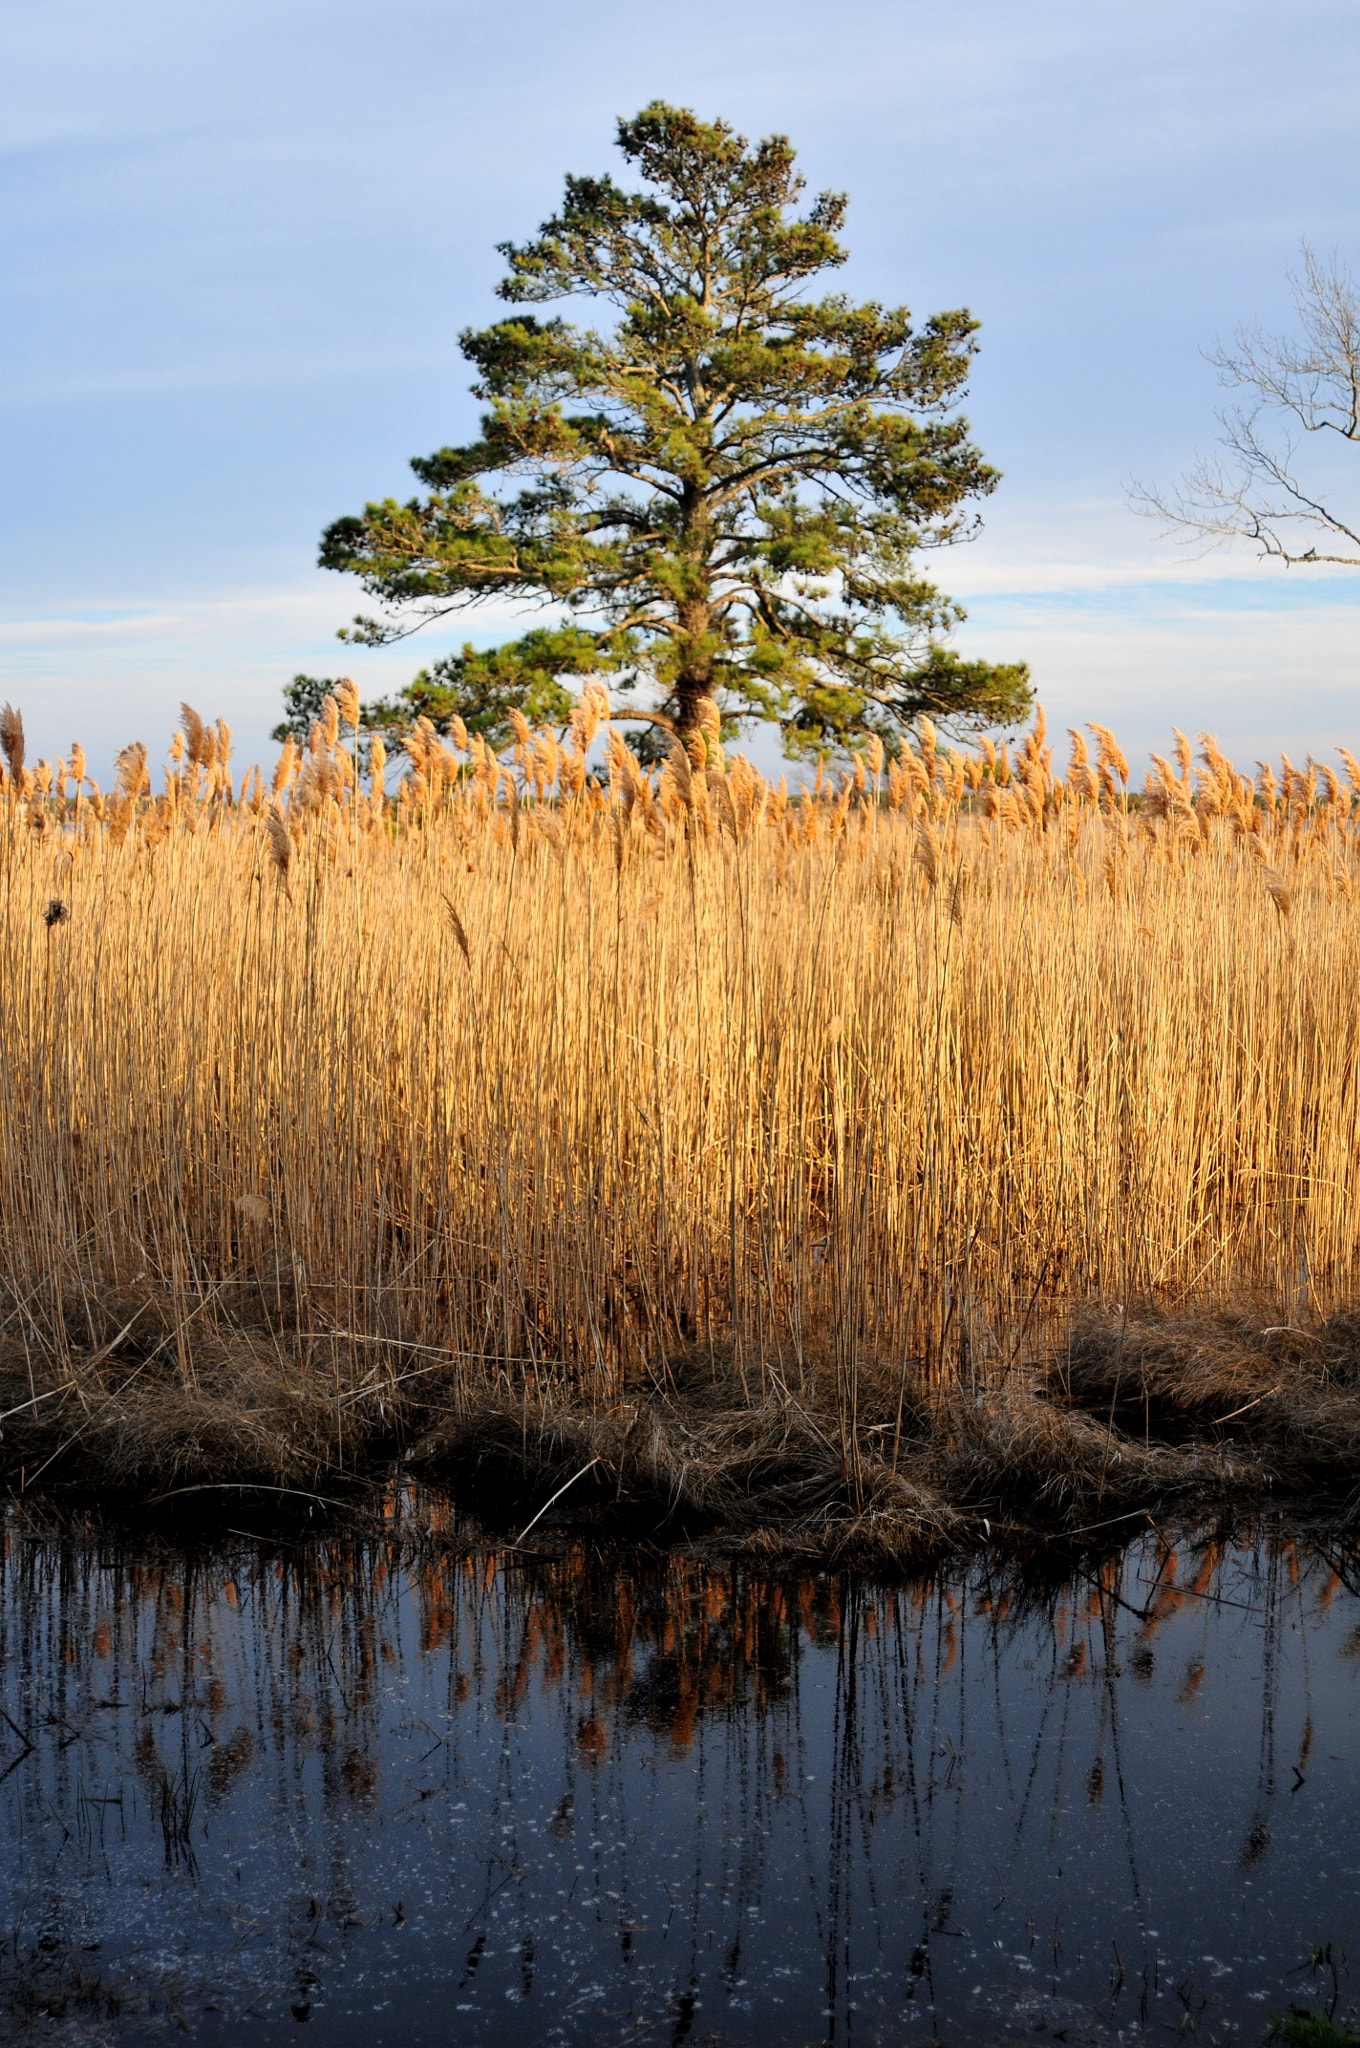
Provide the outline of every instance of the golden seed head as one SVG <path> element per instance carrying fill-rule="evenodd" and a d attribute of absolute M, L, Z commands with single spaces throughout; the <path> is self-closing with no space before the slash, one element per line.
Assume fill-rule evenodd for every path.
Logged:
<path fill-rule="evenodd" d="M 0 709 L 0 749 L 3 753 L 10 775 L 18 779 L 23 770 L 25 746 L 23 722 L 20 712 L 7 702 Z"/>

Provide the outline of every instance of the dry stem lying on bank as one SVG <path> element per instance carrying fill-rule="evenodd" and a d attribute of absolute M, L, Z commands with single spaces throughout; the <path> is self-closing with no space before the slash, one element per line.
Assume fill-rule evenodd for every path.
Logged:
<path fill-rule="evenodd" d="M 611 736 L 607 785 L 589 772 L 590 694 L 570 736 L 529 735 L 505 763 L 419 728 L 395 799 L 331 718 L 273 779 L 233 789 L 227 731 L 187 716 L 161 796 L 150 797 L 144 749 L 125 749 L 115 796 L 91 792 L 82 758 L 26 770 L 13 749 L 0 800 L 0 1275 L 3 1343 L 19 1400 L 68 1389 L 0 1427 L 25 1480 L 60 1439 L 33 1435 L 52 1416 L 103 1444 L 114 1373 L 128 1416 L 113 1465 L 143 1478 L 236 1465 L 338 1470 L 383 1432 L 395 1443 L 437 1382 L 440 1412 L 573 1412 L 582 1425 L 670 1395 L 677 1358 L 721 1359 L 744 1411 L 812 1415 L 855 1512 L 905 1471 L 914 1418 L 964 1397 L 999 1430 L 1079 1306 L 1268 1297 L 1262 1326 L 1331 1314 L 1356 1294 L 1358 767 L 1238 775 L 1211 744 L 1158 765 L 1138 800 L 1111 737 L 1057 774 L 1039 726 L 1016 751 L 947 752 L 925 726 L 915 750 L 791 796 L 738 759 L 683 753 L 651 775 Z M 1032 1401 L 1012 1435 L 1061 1491 L 1063 1464 Z M 1167 1410 L 1153 1346 L 1138 1353 L 1144 1421 Z M 1310 1414 L 1340 1442 L 1350 1394 L 1332 1391 Z M 1071 1370 L 1105 1391 L 1090 1345 Z M 1124 1382 L 1108 1396 L 1132 1440 Z"/>

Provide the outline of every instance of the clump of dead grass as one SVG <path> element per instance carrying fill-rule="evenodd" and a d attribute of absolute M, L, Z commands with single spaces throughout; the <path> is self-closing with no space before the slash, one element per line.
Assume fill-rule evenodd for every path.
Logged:
<path fill-rule="evenodd" d="M 563 1524 L 648 1543 L 692 1541 L 731 1552 L 880 1565 L 916 1562 L 984 1539 L 1043 1540 L 1101 1529 L 1136 1512 L 1203 1511 L 1309 1485 L 1339 1500 L 1351 1487 L 1357 1456 L 1351 1324 L 1339 1317 L 1312 1330 L 1265 1328 L 1244 1313 L 1083 1319 L 1064 1348 L 990 1389 L 915 1385 L 905 1405 L 890 1360 L 862 1361 L 857 1430 L 846 1432 L 834 1346 L 810 1357 L 801 1394 L 721 1350 L 684 1354 L 648 1384 L 610 1402 L 492 1391 L 472 1400 L 451 1361 L 413 1371 L 401 1352 L 377 1358 L 357 1386 L 322 1338 L 286 1341 L 262 1326 L 205 1332 L 186 1378 L 154 1317 L 81 1362 L 74 1376 L 33 1392 L 22 1352 L 0 1358 L 0 1472 L 12 1489 L 88 1493 L 212 1509 L 250 1492 L 341 1504 L 390 1483 L 391 1471 L 446 1485 L 501 1533 L 540 1541 Z"/>
<path fill-rule="evenodd" d="M 1085 1316 L 1073 1333 L 1061 1379 L 1071 1400 L 1090 1410 L 1104 1411 L 1128 1433 L 1197 1440 L 1263 1460 L 1277 1486 L 1352 1484 L 1360 1475 L 1360 1318 L 1351 1312 L 1287 1323 L 1264 1322 L 1260 1305 L 1226 1308 Z"/>

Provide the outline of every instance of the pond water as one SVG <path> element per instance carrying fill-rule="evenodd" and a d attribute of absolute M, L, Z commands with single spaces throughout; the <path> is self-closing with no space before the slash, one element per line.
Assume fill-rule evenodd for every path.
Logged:
<path fill-rule="evenodd" d="M 1332 1538 L 1269 1521 L 1231 1536 L 1147 1530 L 1120 1555 L 1051 1577 L 988 1557 L 895 1585 L 671 1559 L 637 1570 L 579 1548 L 548 1559 L 464 1547 L 439 1504 L 395 1496 L 388 1536 L 281 1544 L 231 1536 L 192 1551 L 106 1538 L 79 1543 L 8 1523 L 0 1602 L 0 2037 L 133 2044 L 179 2032 L 227 2048 L 298 2034 L 333 2044 L 863 2043 L 1153 2040 L 1263 2041 L 1272 2010 L 1326 2001 L 1332 1977 L 1309 1956 L 1360 1945 L 1360 1572 Z"/>

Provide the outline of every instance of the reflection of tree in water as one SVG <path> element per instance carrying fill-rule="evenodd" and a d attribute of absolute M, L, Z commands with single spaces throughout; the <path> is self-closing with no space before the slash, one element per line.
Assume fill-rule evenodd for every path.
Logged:
<path fill-rule="evenodd" d="M 280 1902 L 297 2002 L 307 2004 L 320 1980 L 320 1922 L 343 1933 L 363 1918 L 369 1819 L 394 1821 L 419 1799 L 468 1807 L 469 1833 L 443 1880 L 458 1890 L 463 1988 L 485 1982 L 492 1931 L 513 1926 L 519 1993 L 542 1981 L 545 1858 L 571 1855 L 610 1934 L 616 1965 L 646 2005 L 644 1937 L 655 1926 L 656 1846 L 644 1839 L 636 1761 L 650 1743 L 685 1769 L 696 1821 L 663 1873 L 673 1928 L 667 1964 L 674 2039 L 696 2027 L 707 1970 L 737 1999 L 761 1913 L 797 1911 L 799 1946 L 820 1956 L 827 2039 L 850 2035 L 864 1983 L 892 1980 L 897 2007 L 937 2003 L 980 1911 L 1007 1914 L 1058 1854 L 1076 1808 L 1104 1827 L 1140 1946 L 1106 1960 L 1113 1992 L 1147 2005 L 1157 1988 L 1122 1721 L 1144 1695 L 1175 1622 L 1172 1700 L 1194 1711 L 1224 1613 L 1248 1609 L 1260 1657 L 1260 1729 L 1255 1783 L 1243 1786 L 1242 1867 L 1267 1859 L 1279 1787 L 1280 1637 L 1290 1617 L 1325 1614 L 1351 1563 L 1263 1526 L 1247 1543 L 1150 1537 L 1129 1553 L 1073 1564 L 1060 1576 L 993 1560 L 888 1586 L 672 1558 L 626 1573 L 584 1545 L 542 1560 L 412 1545 L 395 1518 L 391 1537 L 187 1555 L 10 1538 L 0 1608 L 0 1701 L 20 1754 L 0 1753 L 9 1840 L 39 1839 L 57 1814 L 87 1867 L 117 1864 L 111 1829 L 143 1828 L 171 1867 L 242 1798 L 265 1796 L 306 1855 Z M 1036 1992 L 1056 1998 L 1072 1937 L 1046 1891 L 1023 1936 Z M 30 1898 L 21 1950 L 34 1964 L 79 1946 L 60 1885 Z M 522 1735 L 532 1725 L 543 1797 L 526 1800 Z M 1314 1737 L 1307 1717 L 1291 1774 L 1302 1781 Z M 984 1759 L 995 1817 L 978 1833 Z M 405 1685 L 428 1704 L 394 1709 Z"/>
<path fill-rule="evenodd" d="M 518 1589 L 526 1607 L 521 1651 L 515 1662 L 511 1698 L 526 1682 L 535 1652 L 546 1651 L 549 1677 L 560 1671 L 570 1656 L 575 1683 L 589 1708 L 583 1719 L 596 1749 L 605 1724 L 620 1717 L 665 1738 L 675 1750 L 688 1750 L 700 1715 L 762 1713 L 789 1696 L 798 1631 L 815 1640 L 834 1639 L 839 1627 L 839 1596 L 832 1580 L 785 1582 L 737 1568 L 718 1573 L 693 1559 L 676 1559 L 647 1574 L 621 1577 L 596 1554 L 582 1550 L 524 1577 Z"/>

